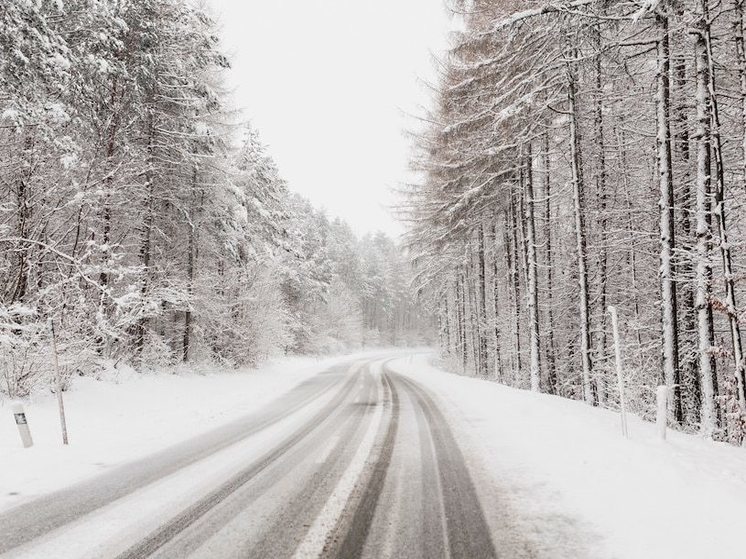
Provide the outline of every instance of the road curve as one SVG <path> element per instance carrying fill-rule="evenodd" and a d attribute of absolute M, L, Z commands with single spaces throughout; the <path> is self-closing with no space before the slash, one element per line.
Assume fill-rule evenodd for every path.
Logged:
<path fill-rule="evenodd" d="M 0 552 L 9 557 L 97 557 L 131 559 L 150 557 L 231 558 L 278 558 L 325 557 L 337 559 L 388 557 L 430 559 L 444 558 L 485 559 L 499 556 L 462 451 L 437 400 L 424 386 L 393 372 L 381 360 L 335 367 L 305 382 L 261 411 L 146 459 L 117 469 L 103 476 L 22 505 L 0 515 Z M 235 462 L 222 473 L 224 456 Z"/>

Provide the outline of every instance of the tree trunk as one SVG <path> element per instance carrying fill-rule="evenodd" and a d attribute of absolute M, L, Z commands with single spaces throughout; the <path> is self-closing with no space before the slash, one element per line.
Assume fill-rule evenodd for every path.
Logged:
<path fill-rule="evenodd" d="M 480 334 L 479 311 L 477 287 L 478 278 L 475 272 L 476 262 L 473 253 L 471 244 L 469 244 L 466 270 L 467 276 L 468 304 L 469 310 L 467 323 L 470 330 L 470 344 L 473 367 L 475 376 L 480 376 L 482 364 L 480 360 Z"/>
<path fill-rule="evenodd" d="M 636 229 L 634 219 L 631 189 L 628 173 L 622 172 L 622 183 L 625 199 L 625 203 L 627 214 L 626 227 L 627 225 L 627 235 L 629 246 L 628 256 L 630 272 L 630 284 L 633 301 L 633 308 L 635 321 L 636 325 L 640 323 L 640 300 L 638 287 L 637 264 L 637 254 L 635 233 Z M 616 130 L 620 164 L 622 169 L 627 169 L 627 162 L 625 140 L 625 136 L 623 131 L 618 128 Z M 639 326 L 636 330 L 636 338 L 638 349 L 642 346 L 642 338 Z"/>
<path fill-rule="evenodd" d="M 741 132 L 741 160 L 742 188 L 746 190 L 746 46 L 744 38 L 744 0 L 735 0 L 734 4 L 736 17 L 735 28 L 735 40 L 738 64 L 741 123 L 742 127 Z"/>
<path fill-rule="evenodd" d="M 486 262 L 485 253 L 484 226 L 480 225 L 478 232 L 478 274 L 477 278 L 478 284 L 479 306 L 480 314 L 479 318 L 480 322 L 480 327 L 479 331 L 480 337 L 479 341 L 480 359 L 482 367 L 481 375 L 490 377 L 490 369 L 488 357 L 488 349 L 487 334 L 488 330 L 486 276 Z"/>
<path fill-rule="evenodd" d="M 548 392 L 555 395 L 558 390 L 558 384 L 556 364 L 556 350 L 554 334 L 553 299 L 553 269 L 551 211 L 551 185 L 549 143 L 549 133 L 545 131 L 542 137 L 543 159 L 543 194 L 545 198 L 543 206 L 544 212 L 544 227 L 545 235 L 544 240 L 545 250 L 546 282 L 546 315 L 547 325 L 546 329 L 548 378 Z"/>
<path fill-rule="evenodd" d="M 674 219 L 673 211 L 674 199 L 671 152 L 670 113 L 670 49 L 668 17 L 659 15 L 657 21 L 660 36 L 658 40 L 657 106 L 657 131 L 658 169 L 660 193 L 660 268 L 662 323 L 662 364 L 664 381 L 669 390 L 669 415 L 677 424 L 682 422 L 682 412 L 680 392 L 677 303 L 676 285 L 673 279 L 674 265 L 672 261 L 675 244 Z"/>
<path fill-rule="evenodd" d="M 501 305 L 499 299 L 499 262 L 497 241 L 499 237 L 499 225 L 498 220 L 495 220 L 494 229 L 494 237 L 492 245 L 493 267 L 493 279 L 492 283 L 493 289 L 494 321 L 495 364 L 496 377 L 499 382 L 503 382 L 502 349 L 501 345 L 500 320 L 500 313 Z"/>
<path fill-rule="evenodd" d="M 733 260 L 728 237 L 725 203 L 725 174 L 720 133 L 720 123 L 714 73 L 715 67 L 712 52 L 712 42 L 708 15 L 704 18 L 707 22 L 704 32 L 708 69 L 707 73 L 708 86 L 712 152 L 714 156 L 716 169 L 715 198 L 716 207 L 714 212 L 717 218 L 719 233 L 719 245 L 723 266 L 724 280 L 726 293 L 725 302 L 731 337 L 734 359 L 735 370 L 734 374 L 737 406 L 740 413 L 740 426 L 742 431 L 746 426 L 746 396 L 744 392 L 744 387 L 746 383 L 746 372 L 735 291 Z M 704 13 L 707 14 L 707 0 L 700 0 Z M 737 434 L 739 441 L 746 433 L 742 432 Z"/>
<path fill-rule="evenodd" d="M 140 288 L 141 304 L 146 307 L 145 302 L 148 297 L 151 271 L 150 270 L 152 252 L 151 248 L 154 213 L 154 193 L 155 183 L 154 168 L 155 128 L 154 117 L 151 109 L 148 115 L 148 142 L 147 151 L 148 155 L 145 176 L 146 197 L 144 207 L 143 227 L 141 231 L 140 257 L 143 270 L 140 282 Z M 135 342 L 136 353 L 141 356 L 145 343 L 145 336 L 148 318 L 143 314 L 139 319 L 136 327 Z"/>
<path fill-rule="evenodd" d="M 583 180 L 581 144 L 576 103 L 576 79 L 571 68 L 568 65 L 568 80 L 567 93 L 569 109 L 571 160 L 573 195 L 573 205 L 578 273 L 579 295 L 580 335 L 583 397 L 586 402 L 593 405 L 597 403 L 594 397 L 591 385 L 592 372 L 590 326 L 586 239 L 584 189 Z"/>
<path fill-rule="evenodd" d="M 538 274 L 535 221 L 535 200 L 533 184 L 533 160 L 531 144 L 529 142 L 526 160 L 525 199 L 527 239 L 526 238 L 527 254 L 528 281 L 527 285 L 528 299 L 530 358 L 530 386 L 532 391 L 539 392 L 541 381 L 540 358 L 539 317 L 538 292 Z"/>
<path fill-rule="evenodd" d="M 456 296 L 458 300 L 459 322 L 461 361 L 461 372 L 466 374 L 466 367 L 468 364 L 468 352 L 466 334 L 466 298 L 464 294 L 464 275 L 462 271 L 458 269 L 457 273 L 456 286 Z"/>
<path fill-rule="evenodd" d="M 685 53 L 684 39 L 679 35 L 673 36 L 679 38 L 675 43 L 678 56 L 672 56 L 674 67 L 675 89 L 678 95 L 673 96 L 674 101 L 672 110 L 675 129 L 673 145 L 675 152 L 674 165 L 681 169 L 678 181 L 681 185 L 678 206 L 679 216 L 675 221 L 680 224 L 677 242 L 682 248 L 687 257 L 682 259 L 676 271 L 679 278 L 677 291 L 678 315 L 681 326 L 679 330 L 679 354 L 682 413 L 684 422 L 688 424 L 698 423 L 700 410 L 699 396 L 700 392 L 699 382 L 698 361 L 696 357 L 697 335 L 697 316 L 695 298 L 693 260 L 687 255 L 692 255 L 695 249 L 693 241 L 694 229 L 694 201 L 696 194 L 690 171 L 691 159 L 687 100 L 691 97 L 687 87 L 687 57 Z"/>
<path fill-rule="evenodd" d="M 510 233 L 506 227 L 505 234 L 505 245 L 510 287 L 513 316 L 513 383 L 519 382 L 522 369 L 521 346 L 520 301 L 520 284 L 518 268 L 519 251 L 518 247 L 517 198 L 511 188 L 510 213 Z"/>
<path fill-rule="evenodd" d="M 111 248 L 109 244 L 111 240 L 111 221 L 112 217 L 110 203 L 109 199 L 113 188 L 113 179 L 110 173 L 105 179 L 106 189 L 102 213 L 103 223 L 103 244 L 105 248 L 104 261 L 104 268 L 100 274 L 99 278 L 99 282 L 104 288 L 108 287 L 109 281 L 109 274 L 108 267 L 110 263 Z M 114 167 L 113 159 L 116 151 L 116 137 L 119 121 L 117 113 L 110 116 L 112 121 L 109 127 L 106 148 L 106 159 L 109 164 L 107 170 L 111 171 Z M 115 111 L 115 104 L 117 96 L 118 86 L 118 81 L 116 76 L 113 81 L 110 99 L 110 108 Z M 102 295 L 102 305 L 103 303 L 103 293 Z"/>
<path fill-rule="evenodd" d="M 187 294 L 188 298 L 187 305 L 184 315 L 183 348 L 182 360 L 185 362 L 189 361 L 192 342 L 193 318 L 193 307 L 194 285 L 196 270 L 195 264 L 196 252 L 196 238 L 197 232 L 195 220 L 196 221 L 197 207 L 194 201 L 197 196 L 198 186 L 198 170 L 195 164 L 192 170 L 192 202 L 189 214 L 188 232 L 187 263 Z"/>
<path fill-rule="evenodd" d="M 601 60 L 601 55 L 603 48 L 601 32 L 601 24 L 597 22 L 593 27 L 593 31 L 596 52 L 594 68 L 595 82 L 594 109 L 594 133 L 597 156 L 596 157 L 597 166 L 595 180 L 598 217 L 596 221 L 598 229 L 598 245 L 597 296 L 597 318 L 596 357 L 597 363 L 606 363 L 607 347 L 607 284 L 608 250 L 607 177 L 606 150 L 604 132 L 603 105 L 603 90 Z M 604 371 L 605 367 L 597 367 L 596 378 L 596 391 L 600 404 L 605 402 L 607 389 Z"/>
<path fill-rule="evenodd" d="M 451 354 L 451 338 L 450 317 L 449 294 L 450 289 L 446 288 L 442 298 L 442 305 L 443 309 L 442 314 L 442 326 L 441 330 L 442 334 L 442 339 L 441 348 L 446 348 L 446 354 Z"/>
<path fill-rule="evenodd" d="M 710 126 L 708 84 L 708 60 L 705 39 L 706 13 L 699 13 L 695 38 L 697 139 L 696 210 L 696 302 L 698 321 L 698 346 L 701 393 L 701 431 L 705 437 L 712 438 L 716 428 L 715 401 L 711 333 L 713 329 L 710 289 L 710 280 L 711 234 L 709 222 L 710 204 L 710 170 L 711 166 L 710 141 Z"/>
<path fill-rule="evenodd" d="M 30 270 L 29 262 L 32 245 L 29 241 L 33 203 L 29 203 L 30 194 L 29 189 L 34 167 L 32 160 L 33 141 L 32 132 L 27 131 L 23 144 L 23 167 L 17 185 L 16 195 L 17 215 L 16 233 L 18 237 L 17 264 L 17 276 L 10 300 L 11 304 L 19 301 L 23 301 L 27 293 Z"/>

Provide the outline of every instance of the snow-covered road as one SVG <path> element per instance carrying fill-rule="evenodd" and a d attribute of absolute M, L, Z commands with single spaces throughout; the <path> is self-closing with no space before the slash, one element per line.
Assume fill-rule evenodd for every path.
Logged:
<path fill-rule="evenodd" d="M 160 451 L 15 504 L 0 513 L 0 554 L 13 558 L 213 558 L 232 557 L 437 558 L 684 559 L 723 556 L 737 547 L 746 525 L 746 451 L 672 431 L 667 442 L 657 441 L 654 426 L 632 417 L 630 440 L 620 437 L 617 414 L 559 398 L 507 388 L 491 382 L 446 373 L 431 365 L 432 354 L 379 354 L 351 356 L 292 377 L 285 392 L 254 411 L 238 415 Z"/>
<path fill-rule="evenodd" d="M 424 387 L 388 369 L 380 358 L 338 365 L 305 381 L 262 410 L 156 454 L 10 509 L 0 516 L 0 550 L 10 557 L 311 557 L 493 557 L 497 554 L 478 494 L 455 437 L 437 403 Z"/>

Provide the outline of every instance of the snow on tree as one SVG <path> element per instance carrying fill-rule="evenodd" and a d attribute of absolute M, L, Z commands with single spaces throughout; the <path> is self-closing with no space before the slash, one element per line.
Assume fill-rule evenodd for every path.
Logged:
<path fill-rule="evenodd" d="M 255 129 L 239 123 L 223 84 L 230 65 L 222 51 L 215 23 L 201 4 L 187 0 L 131 0 L 115 2 L 9 0 L 0 7 L 0 366 L 3 392 L 20 397 L 49 382 L 48 320 L 55 321 L 64 375 L 91 374 L 110 363 L 129 363 L 140 369 L 206 360 L 233 366 L 255 364 L 271 355 L 289 351 L 326 351 L 363 345 L 370 329 L 381 344 L 423 339 L 427 332 L 413 316 L 419 311 L 409 291 L 410 264 L 389 238 L 381 241 L 386 248 L 374 254 L 376 278 L 366 276 L 361 242 L 342 221 L 330 221 L 291 192 Z M 374 322 L 365 315 L 366 289 L 372 285 L 388 300 Z"/>
<path fill-rule="evenodd" d="M 490 0 L 456 2 L 463 24 L 443 62 L 434 102 L 417 132 L 412 164 L 421 179 L 406 189 L 402 212 L 410 225 L 406 243 L 413 256 L 420 295 L 439 316 L 441 352 L 466 372 L 611 407 L 617 406 L 608 339 L 607 305 L 618 306 L 624 327 L 625 357 L 632 408 L 645 417 L 654 415 L 654 387 L 662 382 L 670 388 L 670 423 L 735 443 L 744 439 L 744 363 L 739 302 L 745 294 L 738 248 L 743 244 L 744 146 L 743 94 L 744 66 L 742 6 L 706 2 L 649 4 L 576 2 L 507 4 Z"/>

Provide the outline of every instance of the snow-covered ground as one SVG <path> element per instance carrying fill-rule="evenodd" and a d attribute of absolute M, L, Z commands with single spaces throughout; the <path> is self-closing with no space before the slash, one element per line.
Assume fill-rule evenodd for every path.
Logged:
<path fill-rule="evenodd" d="M 497 501 L 516 532 L 531 540 L 540 557 L 647 559 L 693 559 L 741 556 L 746 524 L 746 450 L 670 431 L 666 442 L 658 440 L 655 426 L 630 417 L 631 439 L 621 438 L 618 414 L 560 398 L 507 388 L 491 382 L 450 374 L 432 365 L 433 355 L 424 353 L 391 361 L 391 368 L 424 384 L 442 403 L 481 488 L 490 485 L 481 498 Z M 77 379 L 66 397 L 71 446 L 61 446 L 56 402 L 52 394 L 36 395 L 25 407 L 35 442 L 34 448 L 22 450 L 8 401 L 0 402 L 0 511 L 34 495 L 44 493 L 171 445 L 257 409 L 303 380 L 336 363 L 364 358 L 371 353 L 319 360 L 310 358 L 282 359 L 255 370 L 227 373 L 150 374 L 121 373 L 119 378 Z"/>
<path fill-rule="evenodd" d="M 433 355 L 418 355 L 389 363 L 395 371 L 408 375 L 431 389 L 445 404 L 461 442 L 477 460 L 476 468 L 494 485 L 495 495 L 523 527 L 521 531 L 549 550 L 563 545 L 555 539 L 567 533 L 567 525 L 583 536 L 592 558 L 613 557 L 623 559 L 701 559 L 715 557 L 743 557 L 746 531 L 746 450 L 670 431 L 666 442 L 658 440 L 655 425 L 630 417 L 630 440 L 621 437 L 619 416 L 615 412 L 592 408 L 579 402 L 509 388 L 487 381 L 447 373 L 433 366 Z"/>
<path fill-rule="evenodd" d="M 140 375 L 130 369 L 103 375 L 100 380 L 85 377 L 75 378 L 71 389 L 64 394 L 70 443 L 68 447 L 62 446 L 56 397 L 49 393 L 35 395 L 24 406 L 35 445 L 27 449 L 22 448 L 9 401 L 0 399 L 0 511 L 33 496 L 55 490 L 123 463 L 142 457 L 256 410 L 307 378 L 339 362 L 355 360 L 373 354 L 362 353 L 325 359 L 309 358 L 285 358 L 273 361 L 257 369 L 222 372 L 193 372 L 178 374 L 161 373 Z"/>

